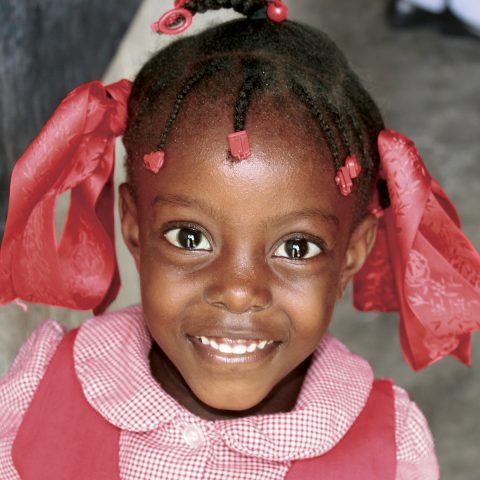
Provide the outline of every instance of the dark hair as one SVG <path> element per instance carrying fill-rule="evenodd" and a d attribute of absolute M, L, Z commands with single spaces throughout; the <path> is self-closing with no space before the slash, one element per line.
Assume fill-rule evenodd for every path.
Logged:
<path fill-rule="evenodd" d="M 362 174 L 354 182 L 354 190 L 359 201 L 359 210 L 363 216 L 379 164 L 376 142 L 378 134 L 384 127 L 379 110 L 350 67 L 343 54 L 328 36 L 310 27 L 291 21 L 275 24 L 258 14 L 259 9 L 265 8 L 266 0 L 192 0 L 184 6 L 193 12 L 204 12 L 211 9 L 230 8 L 251 17 L 225 23 L 207 30 L 197 35 L 179 39 L 155 54 L 142 68 L 135 79 L 129 103 L 129 119 L 124 139 L 127 152 L 127 170 L 129 182 L 134 182 L 133 165 L 135 155 L 146 153 L 145 148 L 156 148 L 148 144 L 142 125 L 147 118 L 155 118 L 161 112 L 170 112 L 164 123 L 163 131 L 158 136 L 156 149 L 164 149 L 171 129 L 183 103 L 193 89 L 206 100 L 207 92 L 199 86 L 215 82 L 215 86 L 231 93 L 233 88 L 237 90 L 237 99 L 232 108 L 233 126 L 235 131 L 243 130 L 248 109 L 255 96 L 268 93 L 301 103 L 307 114 L 315 118 L 320 129 L 312 134 L 322 134 L 331 154 L 335 170 L 339 169 L 348 155 L 356 154 L 362 166 Z M 280 111 L 283 102 L 273 102 Z"/>

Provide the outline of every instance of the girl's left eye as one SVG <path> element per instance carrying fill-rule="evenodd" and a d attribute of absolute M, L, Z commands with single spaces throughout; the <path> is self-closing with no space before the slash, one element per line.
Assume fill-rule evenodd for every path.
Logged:
<path fill-rule="evenodd" d="M 304 238 L 293 238 L 286 241 L 279 246 L 274 252 L 274 256 L 279 257 L 287 258 L 296 260 L 307 259 L 318 255 L 323 252 L 319 245 L 315 243 Z"/>
<path fill-rule="evenodd" d="M 176 227 L 178 228 L 173 228 L 164 233 L 165 238 L 173 245 L 179 248 L 191 250 L 198 250 L 211 251 L 212 249 L 211 245 L 204 233 L 197 229 L 189 227 Z"/>

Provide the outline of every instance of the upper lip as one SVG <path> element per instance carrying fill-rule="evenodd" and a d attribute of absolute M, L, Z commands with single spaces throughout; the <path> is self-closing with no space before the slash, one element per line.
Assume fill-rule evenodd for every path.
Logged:
<path fill-rule="evenodd" d="M 273 334 L 257 332 L 247 331 L 237 331 L 217 330 L 213 330 L 209 329 L 207 330 L 202 330 L 201 332 L 191 333 L 187 333 L 187 336 L 197 337 L 218 338 L 236 340 L 243 340 L 258 341 L 267 340 L 282 341 L 276 338 Z"/>
<path fill-rule="evenodd" d="M 186 336 L 197 337 L 215 337 L 236 340 L 250 340 L 254 341 L 271 340 L 278 342 L 285 342 L 288 338 L 288 330 L 284 322 L 270 318 L 238 316 L 217 317 L 208 315 L 208 316 L 197 317 L 193 320 L 186 323 L 183 331 Z"/>
<path fill-rule="evenodd" d="M 185 332 L 187 336 L 198 337 L 204 336 L 205 337 L 210 338 L 214 337 L 235 340 L 245 340 L 258 341 L 267 340 L 282 341 L 284 340 L 278 331 L 273 331 L 272 329 L 248 328 L 229 328 L 220 324 L 218 326 L 212 327 L 205 326 L 191 329 Z"/>

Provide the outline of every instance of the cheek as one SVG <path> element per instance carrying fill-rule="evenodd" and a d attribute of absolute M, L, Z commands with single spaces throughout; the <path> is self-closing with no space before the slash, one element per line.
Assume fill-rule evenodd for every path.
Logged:
<path fill-rule="evenodd" d="M 178 320 L 182 318 L 183 313 L 199 294 L 194 283 L 181 271 L 170 265 L 166 265 L 158 255 L 148 253 L 146 248 L 146 253 L 142 258 L 140 265 L 140 278 L 142 303 L 148 327 L 153 337 L 157 340 L 158 335 L 162 335 L 162 332 L 178 333 L 181 324 Z"/>
<path fill-rule="evenodd" d="M 329 265 L 323 271 L 308 277 L 297 279 L 294 284 L 290 285 L 280 293 L 284 299 L 285 309 L 292 320 L 294 334 L 305 343 L 310 344 L 315 348 L 316 344 L 320 341 L 331 320 L 336 301 L 336 296 L 340 279 L 340 272 L 336 265 Z"/>

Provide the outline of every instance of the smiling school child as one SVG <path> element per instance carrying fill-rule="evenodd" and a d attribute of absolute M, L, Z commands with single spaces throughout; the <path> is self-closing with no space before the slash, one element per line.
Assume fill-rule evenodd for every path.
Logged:
<path fill-rule="evenodd" d="M 385 127 L 380 113 L 337 47 L 325 34 L 286 19 L 286 6 L 280 1 L 179 1 L 152 27 L 164 33 L 177 33 L 190 25 L 193 13 L 229 6 L 248 17 L 214 27 L 194 37 L 181 38 L 152 56 L 131 85 L 126 79 L 105 88 L 99 81 L 80 86 L 65 99 L 13 172 L 8 222 L 0 256 L 1 302 L 17 298 L 103 313 L 119 289 L 112 234 L 112 179 L 114 137 L 122 134 L 127 153 L 127 182 L 119 187 L 122 236 L 137 265 L 141 286 L 141 305 L 96 316 L 68 334 L 53 320 L 46 321 L 29 337 L 0 387 L 0 477 L 4 479 L 263 479 L 438 479 L 438 468 L 432 439 L 424 417 L 405 392 L 387 380 L 376 380 L 369 364 L 327 333 L 336 302 L 355 275 L 355 304 L 362 309 L 400 310 L 402 343 L 407 360 L 415 368 L 425 367 L 448 353 L 468 362 L 469 332 L 479 327 L 464 302 L 478 302 L 478 255 L 460 230 L 454 209 L 425 168 L 411 140 Z M 57 247 L 53 232 L 55 196 L 71 188 L 72 202 L 62 241 Z M 434 286 L 442 280 L 457 301 L 439 307 Z"/>

